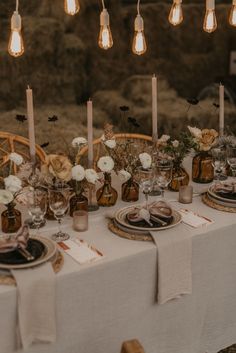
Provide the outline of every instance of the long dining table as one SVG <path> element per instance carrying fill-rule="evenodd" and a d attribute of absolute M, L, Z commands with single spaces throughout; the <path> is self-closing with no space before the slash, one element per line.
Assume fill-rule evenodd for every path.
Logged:
<path fill-rule="evenodd" d="M 56 296 L 57 338 L 54 344 L 33 344 L 27 353 L 119 353 L 123 341 L 137 337 L 142 343 L 147 353 L 214 353 L 236 342 L 236 214 L 218 211 L 207 206 L 201 200 L 201 196 L 194 197 L 193 204 L 182 205 L 177 202 L 178 194 L 169 192 L 165 194 L 175 209 L 185 208 L 196 212 L 214 221 L 211 225 L 194 229 L 182 223 L 177 226 L 187 229 L 192 240 L 192 272 L 193 286 L 192 293 L 160 305 L 156 301 L 157 271 L 158 262 L 156 245 L 151 242 L 132 241 L 115 235 L 107 229 L 106 208 L 89 214 L 89 230 L 80 234 L 72 230 L 72 219 L 68 216 L 64 219 L 63 226 L 72 237 L 78 237 L 93 245 L 104 254 L 104 258 L 97 262 L 81 265 L 64 253 L 64 267 L 56 276 Z M 0 353 L 12 353 L 16 350 L 17 290 L 15 286 L 0 285 Z M 41 235 L 48 237 L 57 229 L 56 221 L 48 221 L 46 226 L 40 230 Z M 128 205 L 120 201 L 112 209 L 112 211 Z M 27 211 L 22 209 L 23 215 L 27 217 Z"/>

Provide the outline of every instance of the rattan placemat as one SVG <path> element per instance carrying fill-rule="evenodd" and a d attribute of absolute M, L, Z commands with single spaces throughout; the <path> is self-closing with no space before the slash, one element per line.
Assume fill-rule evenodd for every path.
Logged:
<path fill-rule="evenodd" d="M 236 208 L 230 207 L 225 206 L 217 204 L 217 203 L 210 199 L 209 198 L 206 193 L 202 197 L 202 201 L 208 206 L 212 208 L 216 209 L 220 211 L 228 212 L 232 213 L 236 213 Z"/>
<path fill-rule="evenodd" d="M 113 233 L 123 238 L 130 239 L 128 240 L 146 241 L 152 241 L 153 243 L 153 239 L 151 235 L 147 235 L 137 234 L 135 232 L 131 234 L 124 231 L 119 228 L 114 224 L 113 220 L 110 220 L 108 224 L 108 229 Z"/>
<path fill-rule="evenodd" d="M 52 266 L 55 273 L 57 273 L 62 269 L 64 262 L 64 258 L 63 254 L 59 251 L 57 251 L 57 255 L 55 259 L 52 262 Z M 7 285 L 16 285 L 15 279 L 11 276 L 10 272 L 6 272 L 6 274 L 0 274 L 0 284 Z"/>

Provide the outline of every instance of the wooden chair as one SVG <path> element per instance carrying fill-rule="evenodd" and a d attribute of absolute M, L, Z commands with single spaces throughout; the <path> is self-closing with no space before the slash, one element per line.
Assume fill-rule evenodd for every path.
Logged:
<path fill-rule="evenodd" d="M 145 353 L 144 349 L 140 343 L 137 339 L 132 339 L 134 340 L 127 341 L 122 344 L 121 353 Z"/>
<path fill-rule="evenodd" d="M 145 150 L 145 149 L 148 145 L 151 146 L 152 144 L 152 137 L 147 135 L 140 134 L 120 133 L 121 134 L 116 134 L 114 135 L 116 139 L 117 142 L 125 142 L 126 140 L 130 140 L 137 144 L 138 144 L 139 148 L 140 151 Z M 94 167 L 95 167 L 100 157 L 107 154 L 103 143 L 99 137 L 98 139 L 97 139 L 93 141 L 94 157 Z M 82 163 L 86 165 L 87 159 L 88 146 L 84 146 L 86 147 L 82 148 L 78 155 L 78 162 Z"/>
<path fill-rule="evenodd" d="M 16 135 L 6 132 L 0 131 L 0 174 L 4 176 L 4 169 L 9 169 L 10 162 L 9 157 L 10 153 L 15 152 L 19 154 L 23 157 L 25 161 L 29 161 L 30 159 L 29 148 L 29 140 L 21 136 Z M 37 162 L 42 163 L 45 161 L 46 154 L 40 146 L 36 145 L 36 154 Z M 17 167 L 14 163 L 12 173 L 15 174 L 17 173 Z"/>

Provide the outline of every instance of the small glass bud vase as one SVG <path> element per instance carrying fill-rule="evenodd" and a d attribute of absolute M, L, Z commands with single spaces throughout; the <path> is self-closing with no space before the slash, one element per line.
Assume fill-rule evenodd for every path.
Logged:
<path fill-rule="evenodd" d="M 209 183 L 213 181 L 214 177 L 214 168 L 212 162 L 212 158 L 208 152 L 202 151 L 197 154 L 193 159 L 192 164 L 192 180 L 197 183 Z"/>
<path fill-rule="evenodd" d="M 122 184 L 122 201 L 127 202 L 134 202 L 138 201 L 139 197 L 139 187 L 138 183 L 134 181 L 133 177 L 132 176 L 129 180 Z"/>
<path fill-rule="evenodd" d="M 117 192 L 111 185 L 111 174 L 109 173 L 104 173 L 104 185 L 100 188 L 98 189 L 96 194 L 97 198 L 98 205 L 102 207 L 109 207 L 114 206 L 116 202 L 118 197 L 118 193 Z"/>
<path fill-rule="evenodd" d="M 73 213 L 76 211 L 88 211 L 88 201 L 87 197 L 83 195 L 83 189 L 79 182 L 76 182 L 76 190 L 75 195 L 71 197 L 70 202 L 70 216 L 73 217 Z"/>
<path fill-rule="evenodd" d="M 180 187 L 183 186 L 187 186 L 189 183 L 189 176 L 187 172 L 182 166 L 181 164 L 174 164 L 173 166 L 172 175 L 172 179 L 169 185 L 169 189 L 172 191 L 179 191 Z"/>
<path fill-rule="evenodd" d="M 6 210 L 2 212 L 1 216 L 1 220 L 2 230 L 4 233 L 14 233 L 18 231 L 21 227 L 22 225 L 22 221 L 21 212 L 15 208 L 15 204 L 12 202 L 7 205 L 6 204 L 7 208 Z"/>

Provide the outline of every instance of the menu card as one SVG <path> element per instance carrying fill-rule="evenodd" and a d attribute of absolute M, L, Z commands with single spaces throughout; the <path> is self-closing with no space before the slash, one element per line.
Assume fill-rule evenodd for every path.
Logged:
<path fill-rule="evenodd" d="M 181 215 L 182 216 L 182 220 L 185 224 L 189 225 L 194 228 L 196 228 L 200 227 L 214 223 L 214 221 L 209 219 L 194 212 L 189 210 L 183 209 L 182 209 L 178 211 Z"/>
<path fill-rule="evenodd" d="M 58 243 L 59 246 L 70 256 L 76 261 L 81 264 L 84 264 L 99 260 L 99 259 L 103 258 L 103 254 L 98 250 L 84 241 L 77 238 L 72 240 L 71 239 L 64 241 Z"/>

